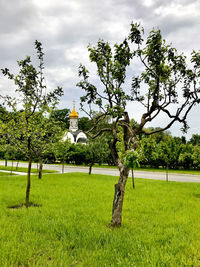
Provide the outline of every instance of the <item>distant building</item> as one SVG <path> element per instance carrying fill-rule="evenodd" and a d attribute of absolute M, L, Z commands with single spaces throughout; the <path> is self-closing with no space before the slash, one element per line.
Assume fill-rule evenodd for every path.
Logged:
<path fill-rule="evenodd" d="M 70 120 L 70 125 L 69 130 L 67 130 L 63 139 L 65 141 L 67 139 L 68 139 L 72 142 L 70 143 L 81 143 L 86 144 L 87 137 L 85 133 L 82 131 L 78 129 L 78 118 L 79 116 L 75 109 L 75 104 L 73 104 L 73 109 L 69 116 Z"/>

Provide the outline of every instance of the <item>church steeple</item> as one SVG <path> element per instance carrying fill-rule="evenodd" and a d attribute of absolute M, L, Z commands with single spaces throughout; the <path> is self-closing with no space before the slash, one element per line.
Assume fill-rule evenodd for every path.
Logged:
<path fill-rule="evenodd" d="M 73 131 L 77 131 L 78 129 L 78 116 L 79 116 L 75 109 L 75 101 L 73 101 L 73 109 L 69 116 L 70 118 L 70 125 L 69 130 Z"/>
<path fill-rule="evenodd" d="M 71 120 L 71 118 L 74 119 L 78 119 L 78 115 L 79 116 L 75 109 L 75 101 L 73 101 L 73 109 L 69 116 L 70 118 Z"/>

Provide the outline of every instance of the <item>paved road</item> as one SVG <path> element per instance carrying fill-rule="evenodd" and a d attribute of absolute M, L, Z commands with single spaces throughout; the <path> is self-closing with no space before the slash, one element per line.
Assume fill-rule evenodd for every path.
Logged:
<path fill-rule="evenodd" d="M 190 182 L 196 182 L 200 183 L 200 175 L 194 175 L 169 173 L 169 181 Z M 165 172 L 155 172 L 139 171 L 135 171 L 134 173 L 136 178 L 142 178 L 160 180 L 164 180 L 166 179 L 165 174 Z M 117 176 L 119 175 L 119 171 L 117 169 L 101 168 L 93 168 L 91 173 L 108 175 L 113 176 Z M 65 173 L 78 172 L 87 173 L 88 171 L 88 167 L 87 167 L 66 166 L 65 165 L 64 171 Z M 62 165 L 44 164 L 43 168 L 46 169 L 51 170 L 55 170 L 59 172 L 63 171 L 62 170 Z M 23 163 L 19 162 L 19 167 L 27 167 L 27 163 Z M 37 164 L 33 164 L 32 168 L 37 168 Z M 0 165 L 4 165 L 4 161 L 0 161 Z M 9 162 L 8 165 L 11 165 L 11 162 Z"/>

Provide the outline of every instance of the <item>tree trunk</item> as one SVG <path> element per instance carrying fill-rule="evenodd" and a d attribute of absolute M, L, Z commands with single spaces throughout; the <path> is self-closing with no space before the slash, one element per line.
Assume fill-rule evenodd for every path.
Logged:
<path fill-rule="evenodd" d="M 125 187 L 128 177 L 129 172 L 129 168 L 127 168 L 123 166 L 120 171 L 120 175 L 119 179 L 118 184 L 115 184 L 115 191 L 113 203 L 112 215 L 111 226 L 116 227 L 120 227 L 122 222 L 122 211 L 124 195 L 125 191 Z"/>
<path fill-rule="evenodd" d="M 13 170 L 13 161 L 12 159 L 11 169 L 10 173 L 12 174 Z"/>
<path fill-rule="evenodd" d="M 30 204 L 29 199 L 30 192 L 31 182 L 31 172 L 32 158 L 32 154 L 29 158 L 28 166 L 27 177 L 27 181 L 26 196 L 26 204 L 25 202 L 26 208 L 28 208 Z"/>
<path fill-rule="evenodd" d="M 169 178 L 168 180 L 168 164 L 166 167 L 166 180 L 168 183 Z"/>
<path fill-rule="evenodd" d="M 42 173 L 43 167 L 42 160 L 40 160 L 39 169 L 38 178 L 41 179 L 42 177 Z"/>
<path fill-rule="evenodd" d="M 62 173 L 64 173 L 64 163 L 63 161 L 62 168 Z"/>
<path fill-rule="evenodd" d="M 5 159 L 5 167 L 7 167 L 7 159 Z"/>
<path fill-rule="evenodd" d="M 19 165 L 19 161 L 18 159 L 16 166 L 16 170 L 17 170 Z"/>
<path fill-rule="evenodd" d="M 131 168 L 132 174 L 132 182 L 133 190 L 135 187 L 134 174 L 133 168 L 132 170 Z"/>
<path fill-rule="evenodd" d="M 89 167 L 89 176 L 92 172 L 92 168 L 93 164 L 90 164 Z"/>

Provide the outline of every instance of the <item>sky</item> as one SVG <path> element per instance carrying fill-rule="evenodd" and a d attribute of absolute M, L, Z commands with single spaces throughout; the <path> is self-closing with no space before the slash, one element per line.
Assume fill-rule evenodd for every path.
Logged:
<path fill-rule="evenodd" d="M 184 54 L 189 57 L 190 53 L 193 49 L 197 51 L 200 49 L 200 0 L 194 0 L 113 0 L 19 0 L 0 0 L 0 68 L 7 68 L 14 73 L 18 72 L 17 61 L 23 59 L 28 55 L 32 57 L 34 64 L 37 64 L 34 47 L 35 40 L 42 42 L 45 55 L 45 79 L 48 89 L 52 90 L 59 86 L 63 87 L 64 93 L 58 108 L 72 108 L 75 99 L 77 111 L 83 116 L 86 115 L 79 111 L 79 99 L 82 94 L 81 89 L 75 86 L 79 80 L 78 73 L 78 67 L 82 62 L 91 72 L 93 82 L 97 80 L 95 74 L 95 67 L 89 61 L 87 48 L 88 44 L 95 45 L 99 39 L 103 39 L 111 44 L 118 43 L 122 41 L 128 35 L 131 22 L 139 22 L 144 28 L 147 34 L 153 28 L 159 28 L 166 42 L 177 48 L 179 52 Z M 200 134 L 200 125 L 199 121 L 200 107 L 195 107 L 190 114 L 188 120 L 190 128 L 186 136 L 189 139 L 192 135 L 196 133 Z M 15 86 L 0 74 L 0 94 L 5 94 L 14 95 Z M 139 121 L 141 116 L 141 109 L 136 105 L 128 105 L 129 115 Z M 180 123 L 169 129 L 174 136 L 178 136 L 182 135 Z M 164 126 L 164 120 L 161 116 L 150 126 Z"/>

